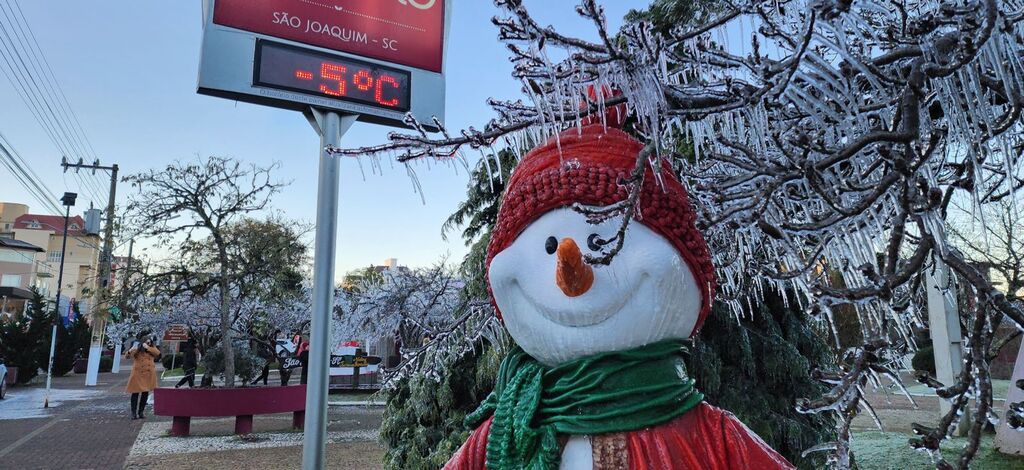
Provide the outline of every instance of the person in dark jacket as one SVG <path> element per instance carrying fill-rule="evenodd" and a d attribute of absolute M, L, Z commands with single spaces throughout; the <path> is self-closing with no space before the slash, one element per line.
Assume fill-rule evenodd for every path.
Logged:
<path fill-rule="evenodd" d="M 307 340 L 303 339 L 303 340 L 298 348 L 298 357 L 301 362 L 301 373 L 300 384 L 307 385 L 307 377 L 309 354 L 309 344 Z"/>
<path fill-rule="evenodd" d="M 277 331 L 261 339 L 256 341 L 256 354 L 264 363 L 261 373 L 252 383 L 254 385 L 261 380 L 265 386 L 268 385 L 268 379 L 270 366 L 275 360 L 274 348 L 276 341 Z"/>
<path fill-rule="evenodd" d="M 186 383 L 188 383 L 189 388 L 193 388 L 197 364 L 196 347 L 193 339 L 190 338 L 183 346 L 183 362 L 182 367 L 185 374 L 183 378 L 175 385 L 175 388 L 179 388 Z"/>

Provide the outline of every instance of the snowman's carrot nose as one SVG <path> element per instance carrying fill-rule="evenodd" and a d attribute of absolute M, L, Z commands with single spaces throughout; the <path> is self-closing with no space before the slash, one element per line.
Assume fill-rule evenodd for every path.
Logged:
<path fill-rule="evenodd" d="M 569 297 L 579 296 L 587 292 L 594 283 L 594 275 L 592 267 L 585 263 L 580 249 L 572 238 L 563 238 L 557 247 L 556 284 Z"/>

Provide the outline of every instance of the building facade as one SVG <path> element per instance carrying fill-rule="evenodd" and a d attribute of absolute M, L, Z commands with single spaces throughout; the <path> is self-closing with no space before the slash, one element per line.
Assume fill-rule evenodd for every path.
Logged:
<path fill-rule="evenodd" d="M 25 310 L 27 302 L 32 299 L 31 287 L 39 288 L 42 283 L 42 278 L 38 277 L 36 255 L 45 251 L 44 249 L 26 242 L 5 237 L 0 237 L 0 317 L 17 315 Z"/>
<path fill-rule="evenodd" d="M 0 203 L 0 236 L 20 241 L 42 249 L 33 253 L 32 260 L 34 274 L 30 284 L 38 289 L 48 299 L 56 296 L 64 234 L 64 216 L 32 214 L 24 204 Z M 66 251 L 64 255 L 64 267 L 61 292 L 62 304 L 73 299 L 78 301 L 81 314 L 86 315 L 93 300 L 97 278 L 101 248 L 101 241 L 97 230 L 91 228 L 87 231 L 85 218 L 77 215 L 68 219 Z M 29 282 L 23 279 L 22 283 Z"/>

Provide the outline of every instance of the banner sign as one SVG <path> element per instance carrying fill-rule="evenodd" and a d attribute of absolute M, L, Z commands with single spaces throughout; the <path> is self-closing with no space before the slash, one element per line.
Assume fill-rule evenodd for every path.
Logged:
<path fill-rule="evenodd" d="M 291 357 L 283 358 L 281 364 L 282 368 L 286 370 L 294 369 L 300 367 L 301 367 L 301 361 L 297 358 Z"/>
<path fill-rule="evenodd" d="M 442 72 L 445 17 L 444 0 L 217 0 L 213 20 L 215 24 L 329 49 L 436 72 Z"/>
<path fill-rule="evenodd" d="M 343 355 L 331 355 L 330 367 L 334 368 L 341 367 L 365 367 L 371 365 L 378 365 L 381 361 L 381 357 L 367 356 Z"/>

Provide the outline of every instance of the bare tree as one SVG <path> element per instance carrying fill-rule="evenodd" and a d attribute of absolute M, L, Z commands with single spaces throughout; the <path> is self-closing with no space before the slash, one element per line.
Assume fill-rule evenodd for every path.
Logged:
<path fill-rule="evenodd" d="M 848 428 L 858 409 L 870 409 L 862 389 L 886 376 L 898 382 L 891 366 L 890 349 L 913 346 L 909 326 L 921 323 L 926 274 L 943 262 L 973 295 L 963 373 L 952 385 L 930 381 L 954 406 L 935 428 L 919 427 L 915 445 L 930 452 L 938 468 L 952 468 L 937 446 L 969 405 L 974 407 L 968 442 L 956 465 L 965 469 L 976 453 L 985 421 L 993 417 L 987 355 L 994 318 L 1005 316 L 1024 328 L 1024 314 L 947 241 L 944 228 L 949 202 L 959 194 L 978 208 L 1013 195 L 1024 183 L 1013 172 L 1024 152 L 1021 117 L 1024 106 L 1024 5 L 1018 0 L 748 0 L 730 3 L 701 27 L 660 32 L 644 21 L 629 21 L 618 33 L 610 32 L 597 0 L 582 0 L 576 11 L 595 25 L 596 41 L 572 37 L 537 22 L 519 0 L 495 0 L 507 15 L 493 19 L 514 63 L 514 77 L 522 81 L 526 101 L 489 100 L 497 116 L 485 126 L 451 133 L 435 120 L 441 134 L 433 137 L 411 117 L 407 120 L 417 133 L 393 133 L 388 143 L 373 147 L 334 151 L 342 155 L 393 155 L 401 162 L 458 155 L 465 149 L 479 150 L 495 162 L 496 147 L 517 150 L 584 122 L 605 119 L 607 108 L 623 106 L 635 121 L 631 130 L 648 142 L 633 171 L 620 177 L 631 193 L 624 201 L 602 209 L 575 208 L 597 221 L 624 214 L 618 236 L 602 242 L 609 249 L 589 262 L 612 262 L 635 210 L 644 178 L 656 178 L 681 139 L 692 141 L 697 158 L 677 162 L 719 267 L 720 296 L 739 310 L 738 294 L 765 284 L 794 287 L 814 299 L 809 307 L 829 323 L 834 306 L 855 305 L 870 333 L 864 346 L 849 351 L 839 371 L 818 373 L 835 388 L 822 401 L 803 403 L 804 412 L 839 412 L 839 441 L 814 448 L 830 452 L 833 467 L 849 468 Z M 724 41 L 743 29 L 750 32 L 738 41 Z M 617 91 L 586 94 L 586 89 Z"/>
<path fill-rule="evenodd" d="M 1021 293 L 1024 288 L 1024 202 L 1018 193 L 1012 198 L 1006 198 L 982 208 L 979 217 L 984 219 L 986 223 L 958 223 L 954 220 L 949 221 L 949 234 L 952 243 L 962 251 L 965 257 L 981 270 L 987 271 L 989 276 L 994 278 L 994 282 L 1001 283 L 1009 301 L 1018 304 L 1022 301 Z M 1001 349 L 1022 334 L 1021 328 L 1014 328 L 1008 333 L 1000 335 L 997 330 L 987 355 L 989 360 L 995 359 Z M 951 218 L 969 218 L 971 211 L 960 204 L 954 203 L 951 208 Z M 1004 316 L 1000 315 L 992 319 L 992 327 L 995 331 L 1002 322 Z"/>
<path fill-rule="evenodd" d="M 177 161 L 165 167 L 129 176 L 124 179 L 139 190 L 129 199 L 127 221 L 140 235 L 156 237 L 159 244 L 181 258 L 192 248 L 197 235 L 208 235 L 215 248 L 217 264 L 215 273 L 203 273 L 217 285 L 219 294 L 220 335 L 224 345 L 226 386 L 234 386 L 234 356 L 232 348 L 231 310 L 232 272 L 229 254 L 230 247 L 224 231 L 233 223 L 246 215 L 268 208 L 271 197 L 285 185 L 272 181 L 272 173 L 278 165 L 263 168 L 227 158 L 211 157 L 194 162 Z M 177 279 L 187 284 L 199 273 L 184 271 L 175 273 Z"/>
<path fill-rule="evenodd" d="M 442 363 L 438 355 L 463 353 L 472 348 L 479 336 L 485 336 L 497 347 L 507 344 L 502 328 L 493 313 L 489 303 L 467 301 L 462 294 L 464 282 L 456 277 L 452 269 L 442 261 L 431 267 L 415 269 L 388 269 L 376 276 L 365 279 L 357 286 L 339 294 L 336 298 L 337 318 L 331 323 L 335 339 L 356 337 L 374 339 L 393 337 L 399 339 L 402 349 L 402 361 L 397 367 L 386 371 L 385 385 L 393 384 L 393 379 L 417 372 L 436 377 L 443 373 L 436 365 Z"/>

